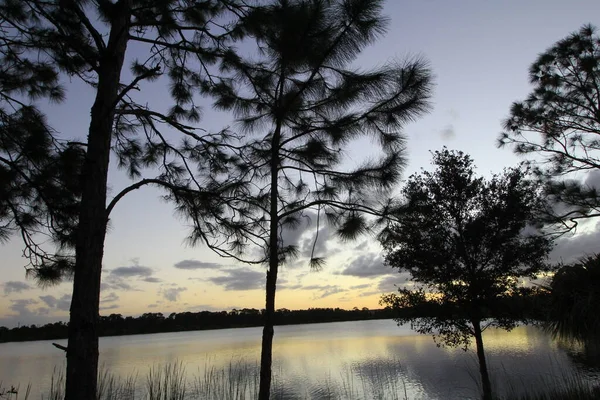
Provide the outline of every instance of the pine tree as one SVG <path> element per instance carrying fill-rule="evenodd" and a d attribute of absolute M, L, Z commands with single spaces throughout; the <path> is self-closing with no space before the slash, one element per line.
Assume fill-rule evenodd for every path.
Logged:
<path fill-rule="evenodd" d="M 386 21 L 381 14 L 383 0 L 277 0 L 250 9 L 243 16 L 239 26 L 249 40 L 254 41 L 256 58 L 232 49 L 224 54 L 220 66 L 222 76 L 209 87 L 217 109 L 233 112 L 241 129 L 230 141 L 229 168 L 213 172 L 204 179 L 221 188 L 218 212 L 201 212 L 216 209 L 207 206 L 205 197 L 178 193 L 176 197 L 181 212 L 196 223 L 191 242 L 204 244 L 242 262 L 266 265 L 266 297 L 262 343 L 259 399 L 269 399 L 276 286 L 279 267 L 296 256 L 299 250 L 291 245 L 284 245 L 281 236 L 284 229 L 298 229 L 309 212 L 316 214 L 317 230 L 324 219 L 334 226 L 342 239 L 349 240 L 370 229 L 369 214 L 379 219 L 391 206 L 385 200 L 386 192 L 397 183 L 405 161 L 402 127 L 427 111 L 432 77 L 423 60 L 390 63 L 369 71 L 351 68 L 351 64 L 365 47 L 376 40 L 385 31 Z M 347 166 L 344 151 L 352 140 L 368 137 L 382 149 L 377 158 L 351 169 Z M 324 258 L 313 253 L 309 264 L 315 270 L 324 266 Z"/>
<path fill-rule="evenodd" d="M 78 203 L 74 236 L 75 258 L 67 356 L 66 400 L 93 399 L 96 394 L 98 358 L 98 332 L 100 283 L 104 241 L 110 212 L 124 195 L 146 184 L 155 184 L 171 189 L 192 169 L 192 164 L 205 162 L 205 168 L 215 168 L 221 161 L 218 145 L 221 135 L 200 135 L 193 125 L 199 120 L 199 113 L 193 102 L 193 93 L 205 83 L 207 68 L 215 59 L 223 42 L 235 32 L 227 32 L 227 26 L 216 20 L 221 13 L 236 4 L 225 1 L 151 0 L 86 1 L 64 0 L 43 1 L 35 0 L 5 0 L 0 3 L 0 16 L 7 29 L 2 33 L 5 41 L 15 34 L 24 51 L 39 53 L 45 64 L 87 84 L 95 92 L 84 156 L 76 173 L 80 185 L 74 188 Z M 148 107 L 142 95 L 135 96 L 135 92 L 143 83 L 158 79 L 163 75 L 170 80 L 173 107 L 166 113 Z M 136 182 L 107 202 L 107 176 L 111 151 Z M 128 47 L 132 42 L 144 49 L 142 56 L 131 64 L 131 80 L 122 82 L 123 70 Z M 174 129 L 188 139 L 183 149 L 169 142 L 164 134 L 165 129 Z M 141 170 L 147 167 L 160 167 L 160 176 L 141 180 Z M 29 198 L 22 197 L 27 204 L 34 205 Z M 25 127 L 29 135 L 33 127 Z"/>
<path fill-rule="evenodd" d="M 0 19 L 0 109 L 0 238 L 0 242 L 6 240 L 13 234 L 18 234 L 24 243 L 24 256 L 28 259 L 27 272 L 44 284 L 56 282 L 65 274 L 71 274 L 74 260 L 68 251 L 73 245 L 73 234 L 77 219 L 79 193 L 79 172 L 84 152 L 79 144 L 58 139 L 37 104 L 43 101 L 61 102 L 64 98 L 64 91 L 59 82 L 59 75 L 55 65 L 42 57 L 39 50 L 30 50 L 26 39 L 6 19 Z M 47 241 L 48 237 L 58 245 L 58 253 L 43 246 L 40 242 Z"/>
<path fill-rule="evenodd" d="M 598 188 L 578 180 L 581 173 L 600 173 L 600 38 L 593 27 L 588 25 L 558 42 L 541 54 L 529 69 L 529 77 L 534 89 L 524 101 L 514 103 L 511 108 L 510 115 L 504 124 L 505 131 L 499 138 L 499 146 L 510 145 L 515 153 L 535 156 L 527 161 L 547 184 L 548 196 L 560 205 L 549 212 L 550 221 L 562 224 L 565 230 L 573 230 L 577 225 L 578 221 L 600 216 L 600 196 Z"/>

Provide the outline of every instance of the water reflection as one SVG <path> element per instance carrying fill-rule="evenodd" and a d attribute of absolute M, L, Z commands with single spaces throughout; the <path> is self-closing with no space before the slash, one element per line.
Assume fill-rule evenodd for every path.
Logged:
<path fill-rule="evenodd" d="M 345 398 L 362 399 L 454 399 L 477 398 L 479 393 L 477 361 L 473 351 L 465 352 L 459 349 L 438 348 L 430 337 L 415 334 L 406 327 L 398 328 L 393 321 L 360 321 L 354 322 L 277 327 L 274 348 L 274 397 L 278 399 L 336 399 Z M 251 399 L 257 387 L 258 363 L 260 355 L 260 328 L 238 329 L 102 338 L 100 359 L 103 366 L 118 376 L 139 375 L 138 384 L 143 385 L 149 366 L 178 361 L 185 367 L 189 382 L 197 387 L 219 382 L 223 390 L 236 386 Z M 523 392 L 535 382 L 549 390 L 560 381 L 552 377 L 565 378 L 583 366 L 575 358 L 578 350 L 556 342 L 549 336 L 533 327 L 520 327 L 511 332 L 489 331 L 484 336 L 493 383 L 498 394 Z M 0 344 L 0 380 L 6 384 L 31 382 L 34 387 L 33 399 L 48 388 L 53 368 L 64 364 L 64 353 L 53 348 L 49 342 Z M 594 377 L 599 372 L 587 370 Z"/>

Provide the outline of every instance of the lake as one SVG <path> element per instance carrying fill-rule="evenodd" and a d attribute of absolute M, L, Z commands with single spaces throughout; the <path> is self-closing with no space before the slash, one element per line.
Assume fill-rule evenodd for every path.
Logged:
<path fill-rule="evenodd" d="M 437 347 L 430 336 L 419 335 L 406 326 L 398 327 L 393 320 L 365 321 L 282 326 L 275 327 L 274 356 L 274 398 L 298 399 L 352 398 L 361 399 L 461 399 L 478 397 L 478 368 L 474 350 L 466 351 Z M 260 353 L 261 327 L 112 337 L 100 338 L 100 362 L 104 369 L 119 377 L 137 376 L 138 393 L 143 394 L 149 368 L 159 371 L 168 363 L 177 363 L 183 368 L 191 393 L 193 387 L 200 387 L 208 381 L 218 381 L 231 388 L 224 380 L 236 380 L 235 385 L 245 385 L 242 390 L 253 391 Z M 523 392 L 537 388 L 549 389 L 572 376 L 597 377 L 597 370 L 581 367 L 569 350 L 535 327 L 519 327 L 511 332 L 490 329 L 484 333 L 484 340 L 493 383 L 498 394 Z M 32 399 L 39 399 L 42 393 L 47 393 L 53 372 L 64 368 L 65 355 L 48 341 L 0 344 L 0 380 L 5 386 L 32 383 Z M 65 346 L 67 341 L 57 341 Z"/>

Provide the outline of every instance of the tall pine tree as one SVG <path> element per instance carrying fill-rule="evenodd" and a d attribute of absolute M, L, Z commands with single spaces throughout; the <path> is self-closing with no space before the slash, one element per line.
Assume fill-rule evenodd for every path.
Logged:
<path fill-rule="evenodd" d="M 233 49 L 224 55 L 220 65 L 222 76 L 209 87 L 217 109 L 233 112 L 241 129 L 230 142 L 229 169 L 214 171 L 204 179 L 223 189 L 217 212 L 201 212 L 216 209 L 207 206 L 205 197 L 180 193 L 176 196 L 181 212 L 196 222 L 191 242 L 200 242 L 242 262 L 267 265 L 266 294 L 262 343 L 259 399 L 269 399 L 276 286 L 279 267 L 298 254 L 295 246 L 283 244 L 282 230 L 298 228 L 307 213 L 316 213 L 317 227 L 325 219 L 334 226 L 342 239 L 351 239 L 368 230 L 370 222 L 366 215 L 382 216 L 390 205 L 384 200 L 385 194 L 398 180 L 404 163 L 403 126 L 427 111 L 431 87 L 431 74 L 422 60 L 393 63 L 368 71 L 350 67 L 362 50 L 385 32 L 386 20 L 381 14 L 383 0 L 275 0 L 252 9 L 243 15 L 239 28 L 256 44 L 254 56 Z M 379 145 L 380 151 L 375 158 L 357 166 L 349 167 L 343 153 L 354 139 L 372 138 L 374 152 Z M 310 265 L 317 269 L 323 267 L 324 259 L 312 253 Z"/>
<path fill-rule="evenodd" d="M 221 135 L 201 136 L 193 126 L 200 117 L 193 101 L 193 91 L 203 85 L 208 67 L 215 59 L 223 42 L 230 34 L 220 20 L 215 20 L 223 11 L 234 6 L 233 2 L 212 0 L 200 1 L 176 0 L 96 0 L 92 1 L 58 0 L 47 1 L 31 0 L 16 1 L 5 0 L 0 3 L 1 20 L 9 28 L 2 34 L 15 34 L 25 50 L 39 52 L 44 60 L 70 76 L 88 84 L 95 94 L 85 148 L 78 175 L 80 186 L 76 189 L 79 202 L 74 230 L 75 258 L 67 356 L 66 400 L 95 399 L 97 384 L 99 297 L 104 242 L 110 211 L 125 194 L 147 184 L 156 184 L 170 188 L 192 169 L 191 162 L 205 161 L 210 169 L 222 161 L 217 145 Z M 136 90 L 146 81 L 159 79 L 163 74 L 169 79 L 173 106 L 168 112 L 150 109 L 142 95 L 134 96 Z M 107 176 L 111 152 L 136 181 L 107 202 Z M 124 82 L 122 78 L 128 46 L 134 42 L 143 53 L 130 65 L 131 79 Z M 174 129 L 187 138 L 183 149 L 170 143 L 164 133 L 168 129 Z M 149 179 L 141 179 L 141 170 L 146 167 L 159 167 L 160 175 Z"/>

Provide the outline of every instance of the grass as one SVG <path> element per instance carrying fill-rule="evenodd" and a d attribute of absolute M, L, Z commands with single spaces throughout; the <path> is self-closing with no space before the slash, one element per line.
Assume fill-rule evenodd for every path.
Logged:
<path fill-rule="evenodd" d="M 116 377 L 104 368 L 100 369 L 97 400 L 235 400 L 256 399 L 258 394 L 258 365 L 239 361 L 232 361 L 222 369 L 207 365 L 202 374 L 198 374 L 188 382 L 185 366 L 181 363 L 174 363 L 151 367 L 143 380 L 139 381 L 136 376 L 121 378 Z M 281 371 L 276 371 L 273 378 L 271 399 L 276 400 L 340 400 L 344 399 L 365 400 L 408 400 L 410 392 L 402 378 L 402 367 L 394 359 L 384 363 L 362 363 L 349 366 L 340 374 L 339 379 L 328 376 L 316 385 L 307 385 L 303 378 L 283 380 Z M 593 384 L 582 375 L 559 377 L 559 386 L 556 385 L 556 378 L 545 378 L 530 383 L 536 387 L 524 394 L 522 388 L 508 388 L 508 394 L 496 400 L 583 400 L 600 399 L 600 386 Z M 62 400 L 64 396 L 64 375 L 62 370 L 55 369 L 52 376 L 50 387 L 45 395 L 40 396 L 42 400 Z M 30 400 L 31 384 L 22 390 L 17 387 L 4 387 L 0 381 L 0 400 Z M 542 393 L 538 388 L 544 388 Z"/>
<path fill-rule="evenodd" d="M 542 387 L 547 389 L 542 392 L 538 390 L 529 391 L 524 394 L 519 395 L 512 393 L 500 398 L 500 400 L 596 400 L 600 399 L 600 387 L 597 383 L 593 383 L 587 380 L 581 375 L 564 376 L 560 378 L 560 385 L 556 386 L 554 381 L 549 381 L 550 378 L 542 379 L 534 384 L 537 388 Z"/>

